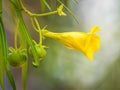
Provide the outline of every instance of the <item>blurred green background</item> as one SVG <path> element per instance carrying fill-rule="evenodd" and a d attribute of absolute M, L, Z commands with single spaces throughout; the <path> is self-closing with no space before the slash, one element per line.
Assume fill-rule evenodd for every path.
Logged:
<path fill-rule="evenodd" d="M 74 20 L 70 13 L 65 10 L 63 11 L 67 13 L 67 17 L 61 17 L 57 15 L 53 15 L 45 17 L 40 17 L 39 20 L 41 27 L 47 25 L 47 29 L 51 31 L 57 32 L 72 31 L 89 32 L 90 28 L 95 25 L 98 25 L 101 29 L 102 30 L 96 34 L 99 34 L 101 38 L 101 45 L 100 50 L 96 52 L 94 56 L 96 60 L 92 61 L 89 61 L 81 52 L 68 49 L 62 44 L 59 42 L 55 40 L 47 38 L 45 38 L 44 43 L 44 45 L 48 46 L 47 52 L 47 56 L 40 62 L 40 66 L 38 68 L 34 68 L 32 65 L 32 58 L 29 57 L 29 67 L 27 85 L 27 90 L 120 90 L 120 29 L 119 31 L 120 25 L 120 1 L 118 0 L 77 0 L 77 3 L 73 2 L 73 0 L 66 0 L 66 2 L 67 6 L 71 9 L 78 19 L 79 23 L 79 24 Z M 9 8 L 8 1 L 4 0 L 4 12 L 3 12 L 5 27 L 7 31 L 7 36 L 9 45 L 12 46 L 13 44 L 13 35 L 14 23 L 11 22 L 11 17 L 9 13 Z M 24 5 L 31 11 L 36 13 L 40 13 L 40 7 L 39 0 L 24 0 Z M 25 14 L 22 15 L 24 15 L 24 19 L 30 31 L 32 38 L 36 40 L 37 41 L 39 41 L 39 37 L 38 35 L 32 28 L 29 17 Z M 17 86 L 18 90 L 22 90 L 21 87 L 21 70 L 17 68 L 12 68 Z M 12 90 L 8 80 L 6 78 L 6 90 Z M 55 10 L 56 4 L 56 3 L 51 0 L 48 0 L 53 9 Z M 46 12 L 48 11 L 47 9 Z"/>

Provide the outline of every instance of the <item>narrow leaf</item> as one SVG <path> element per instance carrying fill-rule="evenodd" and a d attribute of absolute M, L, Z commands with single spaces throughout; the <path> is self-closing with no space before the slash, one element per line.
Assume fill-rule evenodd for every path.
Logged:
<path fill-rule="evenodd" d="M 41 7 L 41 12 L 44 12 L 46 7 L 42 0 L 40 0 L 40 4 L 41 6 L 40 9 Z"/>
<path fill-rule="evenodd" d="M 49 5 L 46 0 L 42 0 L 42 1 L 50 11 L 52 11 L 51 7 Z"/>
<path fill-rule="evenodd" d="M 27 79 L 28 67 L 28 59 L 22 67 L 22 90 L 26 90 L 26 83 Z M 24 33 L 22 29 L 22 26 L 20 22 L 19 25 L 20 31 L 19 29 L 20 33 L 20 36 L 19 34 L 20 38 L 20 48 L 22 49 L 26 49 L 27 47 L 26 39 L 23 38 L 25 38 Z M 28 52 L 26 51 L 25 51 L 26 53 Z"/>
<path fill-rule="evenodd" d="M 4 64 L 5 66 L 4 61 L 3 48 L 2 49 L 3 45 L 2 42 L 3 44 L 2 34 L 1 36 L 2 32 L 1 34 L 2 29 L 1 22 L 0 24 L 0 85 L 3 90 L 4 90 Z"/>
<path fill-rule="evenodd" d="M 0 85 L 3 90 L 4 90 L 4 61 L 3 48 L 2 49 L 3 44 L 1 43 L 3 43 L 3 39 L 1 33 L 2 35 L 1 30 L 2 32 L 2 26 L 0 21 Z M 0 0 L 0 18 L 2 18 L 2 0 Z"/>
<path fill-rule="evenodd" d="M 7 59 L 8 52 L 8 48 L 7 43 L 5 30 L 3 24 L 1 16 L 0 19 L 0 24 L 1 30 L 0 30 L 2 41 L 2 45 L 3 51 L 2 49 L 3 52 L 5 65 L 5 68 L 8 78 L 9 79 L 12 86 L 13 90 L 16 90 L 16 87 L 12 73 L 10 70 L 9 65 Z"/>
<path fill-rule="evenodd" d="M 71 0 L 77 4 L 79 2 L 76 0 Z"/>

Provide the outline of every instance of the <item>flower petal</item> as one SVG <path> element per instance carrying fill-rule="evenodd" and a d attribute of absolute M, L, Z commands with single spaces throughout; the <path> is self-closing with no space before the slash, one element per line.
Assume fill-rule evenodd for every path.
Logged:
<path fill-rule="evenodd" d="M 98 26 L 94 26 L 90 31 L 90 33 L 78 32 L 72 32 L 56 33 L 47 31 L 46 34 L 44 31 L 44 36 L 46 36 L 52 38 L 53 38 L 60 41 L 61 42 L 67 47 L 71 49 L 73 49 L 78 50 L 82 52 L 86 55 L 88 59 L 92 60 L 94 59 L 93 56 L 94 52 L 96 52 L 100 47 L 100 37 L 97 35 L 93 33 L 97 31 L 100 29 Z"/>

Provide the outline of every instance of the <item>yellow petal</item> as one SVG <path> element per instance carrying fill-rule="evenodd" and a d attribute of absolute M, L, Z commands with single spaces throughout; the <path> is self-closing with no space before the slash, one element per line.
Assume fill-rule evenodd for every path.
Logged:
<path fill-rule="evenodd" d="M 91 60 L 93 60 L 93 53 L 97 51 L 100 47 L 100 40 L 99 36 L 95 35 L 93 35 L 93 37 L 92 35 L 90 39 L 88 43 L 87 41 L 87 47 L 85 47 L 85 51 L 84 52 L 87 57 Z"/>
<path fill-rule="evenodd" d="M 93 53 L 91 49 L 89 49 L 85 55 L 86 55 L 89 60 L 94 60 L 93 55 Z"/>
<path fill-rule="evenodd" d="M 72 32 L 56 33 L 47 31 L 45 34 L 44 32 L 44 36 L 48 37 L 53 38 L 60 41 L 61 42 L 67 47 L 71 49 L 73 49 L 78 50 L 82 52 L 86 55 L 88 59 L 92 60 L 94 59 L 93 56 L 94 52 L 96 52 L 100 47 L 100 37 L 97 35 L 93 33 L 97 31 L 100 29 L 98 26 L 94 26 L 91 30 L 90 33 L 78 32 Z"/>

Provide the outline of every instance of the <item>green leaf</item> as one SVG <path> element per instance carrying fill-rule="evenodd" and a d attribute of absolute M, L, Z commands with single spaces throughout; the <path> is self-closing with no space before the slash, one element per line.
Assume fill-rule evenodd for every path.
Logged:
<path fill-rule="evenodd" d="M 4 61 L 3 48 L 2 49 L 3 45 L 2 43 L 3 43 L 2 37 L 1 33 L 2 35 L 1 31 L 0 34 L 0 85 L 3 90 L 4 90 L 4 64 L 5 66 Z M 0 23 L 0 32 L 1 30 L 2 32 L 2 27 Z"/>
<path fill-rule="evenodd" d="M 9 64 L 10 63 L 6 62 L 6 72 L 9 79 L 12 87 L 14 89 L 12 90 L 16 90 L 16 87 L 14 79 L 12 73 L 9 68 Z"/>
<path fill-rule="evenodd" d="M 51 7 L 49 5 L 46 0 L 39 0 L 43 3 L 44 3 L 49 10 L 52 11 Z"/>
<path fill-rule="evenodd" d="M 1 54 L 0 56 L 0 85 L 3 90 L 4 90 L 4 60 L 2 55 Z M 0 49 L 0 55 L 1 53 L 1 51 Z M 0 43 L 1 43 L 1 42 L 0 41 Z"/>
<path fill-rule="evenodd" d="M 42 0 L 40 0 L 41 12 L 44 12 L 46 7 Z"/>
<path fill-rule="evenodd" d="M 3 41 L 1 33 L 2 35 L 1 31 L 2 31 L 1 21 L 0 23 L 0 85 L 3 90 L 4 90 L 4 64 L 5 66 L 4 61 L 3 48 L 2 49 L 3 43 L 2 45 Z M 2 16 L 2 0 L 0 0 L 0 19 Z"/>
<path fill-rule="evenodd" d="M 9 65 L 7 59 L 8 52 L 8 48 L 7 43 L 5 30 L 3 24 L 2 17 L 0 17 L 0 31 L 2 43 L 1 44 L 3 56 L 4 64 L 3 64 L 5 67 L 6 72 L 12 86 L 13 90 L 16 90 L 16 87 L 12 73 L 10 70 Z M 4 71 L 3 70 L 3 72 L 4 72 Z"/>
<path fill-rule="evenodd" d="M 71 0 L 77 4 L 79 2 L 76 0 Z"/>
<path fill-rule="evenodd" d="M 28 73 L 27 75 L 28 71 L 28 59 L 22 67 L 22 90 L 26 90 L 26 85 L 27 77 Z M 19 23 L 19 25 L 20 31 L 19 29 L 20 33 L 20 36 L 19 34 L 20 38 L 20 48 L 22 49 L 26 49 L 27 48 L 27 44 L 25 39 L 23 38 L 25 38 L 24 33 L 22 29 L 21 23 Z M 28 52 L 26 51 L 25 51 L 26 53 Z"/>

